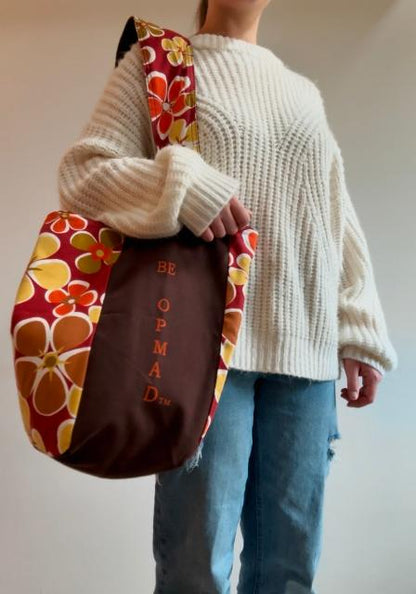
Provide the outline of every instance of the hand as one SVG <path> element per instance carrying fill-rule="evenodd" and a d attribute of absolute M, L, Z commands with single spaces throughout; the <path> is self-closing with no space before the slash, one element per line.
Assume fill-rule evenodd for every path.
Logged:
<path fill-rule="evenodd" d="M 347 358 L 343 358 L 344 368 L 347 378 L 347 388 L 341 389 L 341 396 L 348 401 L 347 406 L 352 407 L 360 407 L 365 406 L 371 403 L 375 400 L 377 386 L 383 376 L 378 370 L 371 366 L 355 359 Z M 358 376 L 363 376 L 363 384 L 360 389 Z"/>
<path fill-rule="evenodd" d="M 219 214 L 203 232 L 200 237 L 206 241 L 212 241 L 214 237 L 223 237 L 227 234 L 234 234 L 241 228 L 248 224 L 252 213 L 247 209 L 243 205 L 236 196 L 233 196 L 224 207 Z"/>

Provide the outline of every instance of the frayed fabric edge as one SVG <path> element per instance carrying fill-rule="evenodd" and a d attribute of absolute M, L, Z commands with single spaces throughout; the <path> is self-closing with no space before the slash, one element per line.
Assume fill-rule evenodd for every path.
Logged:
<path fill-rule="evenodd" d="M 181 467 L 179 467 L 182 471 L 184 468 L 187 472 L 191 472 L 195 468 L 197 467 L 202 456 L 202 451 L 204 443 L 204 439 L 202 439 L 198 445 L 196 451 L 192 455 L 192 456 L 185 460 L 185 461 Z M 155 479 L 156 483 L 161 486 L 162 484 L 160 480 L 160 473 L 155 473 Z"/>
<path fill-rule="evenodd" d="M 195 467 L 197 467 L 202 456 L 202 450 L 204 443 L 204 439 L 202 439 L 193 455 L 185 461 L 184 466 L 187 471 L 187 472 L 191 472 Z"/>

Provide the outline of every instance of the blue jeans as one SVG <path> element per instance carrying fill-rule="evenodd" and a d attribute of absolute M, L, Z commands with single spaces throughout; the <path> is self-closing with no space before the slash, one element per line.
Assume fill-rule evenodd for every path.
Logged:
<path fill-rule="evenodd" d="M 153 594 L 229 594 L 236 533 L 240 521 L 243 544 L 240 556 L 241 564 L 237 594 L 316 594 L 312 585 L 321 551 L 324 486 L 334 452 L 331 441 L 341 437 L 337 424 L 336 397 L 336 380 L 314 380 L 281 374 L 241 371 L 230 368 L 214 418 L 199 451 L 178 468 L 156 474 L 153 527 L 153 553 L 156 563 L 156 586 Z"/>

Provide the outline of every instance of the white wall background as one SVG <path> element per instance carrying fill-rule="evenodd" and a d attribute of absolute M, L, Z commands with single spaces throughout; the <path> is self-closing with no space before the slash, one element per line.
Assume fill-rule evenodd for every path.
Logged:
<path fill-rule="evenodd" d="M 416 594 L 416 578 L 414 568 L 416 521 L 415 425 L 416 401 L 414 376 L 416 355 L 415 282 L 415 226 L 416 46 L 415 41 L 416 3 L 412 0 L 272 0 L 260 26 L 258 42 L 273 49 L 289 66 L 311 77 L 319 86 L 325 99 L 328 117 L 343 150 L 348 185 L 367 237 L 391 338 L 399 354 L 399 370 L 384 377 L 375 404 L 359 409 L 347 409 L 343 398 L 337 398 L 341 434 L 327 487 L 324 547 L 316 582 L 318 594 Z M 1 300 L 1 350 L 2 414 L 0 418 L 0 479 L 1 483 L 0 591 L 9 594 L 151 594 L 154 586 L 154 563 L 152 555 L 153 476 L 121 481 L 101 480 L 67 469 L 34 450 L 24 434 L 15 388 L 8 330 L 13 299 L 44 215 L 57 207 L 56 170 L 60 156 L 84 124 L 112 68 L 118 39 L 131 13 L 188 35 L 196 31 L 193 15 L 197 3 L 185 0 L 171 4 L 156 0 L 149 5 L 121 0 L 117 3 L 104 0 L 40 0 L 6 4 L 3 0 L 0 39 L 2 139 L 1 144 L 1 252 L 4 260 Z M 238 530 L 232 581 L 235 590 L 242 540 Z M 344 376 L 337 387 L 345 386 Z"/>

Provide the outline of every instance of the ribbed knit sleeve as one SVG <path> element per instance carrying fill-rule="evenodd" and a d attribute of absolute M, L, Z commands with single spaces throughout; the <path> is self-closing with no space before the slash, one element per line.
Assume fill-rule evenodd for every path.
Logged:
<path fill-rule="evenodd" d="M 58 190 L 60 207 L 100 221 L 130 236 L 141 238 L 152 238 L 175 235 L 185 224 L 195 235 L 200 235 L 239 189 L 239 181 L 207 163 L 198 152 L 187 146 L 178 144 L 166 146 L 156 152 L 153 146 L 145 80 L 140 49 L 138 42 L 131 47 L 111 73 L 90 117 L 77 139 L 63 154 L 58 167 Z"/>
<path fill-rule="evenodd" d="M 374 272 L 366 239 L 356 211 L 350 197 L 345 178 L 345 169 L 342 155 L 339 146 L 332 135 L 333 154 L 331 165 L 331 200 L 341 200 L 342 221 L 341 238 L 342 260 L 340 276 L 338 300 L 339 358 L 353 358 L 373 366 L 382 373 L 396 369 L 398 364 L 397 354 L 389 338 L 385 318 L 376 285 Z"/>

